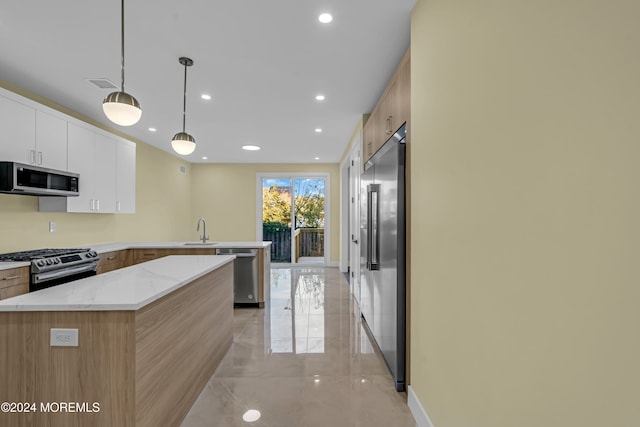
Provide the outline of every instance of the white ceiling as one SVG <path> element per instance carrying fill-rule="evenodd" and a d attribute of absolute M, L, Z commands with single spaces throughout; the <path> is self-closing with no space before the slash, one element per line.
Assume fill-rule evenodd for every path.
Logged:
<path fill-rule="evenodd" d="M 125 90 L 137 98 L 143 109 L 142 121 L 132 127 L 120 128 L 123 132 L 169 152 L 171 136 L 182 130 L 183 85 L 184 69 L 178 62 L 180 55 L 194 59 L 194 65 L 188 69 L 186 131 L 197 139 L 197 151 L 186 157 L 189 162 L 240 163 L 338 163 L 361 114 L 370 112 L 409 44 L 410 11 L 416 0 L 125 0 Z M 102 99 L 114 89 L 99 89 L 85 79 L 106 78 L 120 87 L 120 0 L 36 0 L 31 1 L 2 1 L 0 12 L 0 79 L 24 88 L 107 125 L 112 125 L 102 113 Z M 331 12 L 335 18 L 331 24 L 321 24 L 316 17 L 323 12 Z M 260 145 L 262 150 L 250 153 L 241 149 L 244 144 Z M 212 100 L 206 102 L 199 97 L 203 93 L 212 94 Z M 327 97 L 323 102 L 316 101 L 314 96 L 321 93 Z M 149 127 L 158 128 L 155 133 L 148 132 Z"/>

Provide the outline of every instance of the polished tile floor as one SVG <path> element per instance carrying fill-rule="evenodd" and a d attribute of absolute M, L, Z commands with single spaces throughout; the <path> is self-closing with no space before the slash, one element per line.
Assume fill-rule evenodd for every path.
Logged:
<path fill-rule="evenodd" d="M 311 427 L 414 427 L 415 423 L 407 407 L 405 394 L 396 392 L 382 357 L 375 351 L 361 324 L 358 305 L 351 295 L 345 277 L 335 268 L 296 268 L 272 268 L 270 302 L 265 309 L 236 309 L 234 315 L 234 343 L 183 422 L 182 427 L 228 426 Z"/>

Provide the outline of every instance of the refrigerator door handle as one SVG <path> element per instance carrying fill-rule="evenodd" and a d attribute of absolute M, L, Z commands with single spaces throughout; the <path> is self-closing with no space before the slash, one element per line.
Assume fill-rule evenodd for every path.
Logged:
<path fill-rule="evenodd" d="M 368 198 L 368 231 L 369 239 L 367 243 L 367 268 L 370 270 L 379 270 L 379 226 L 379 184 L 369 184 L 367 188 Z"/>

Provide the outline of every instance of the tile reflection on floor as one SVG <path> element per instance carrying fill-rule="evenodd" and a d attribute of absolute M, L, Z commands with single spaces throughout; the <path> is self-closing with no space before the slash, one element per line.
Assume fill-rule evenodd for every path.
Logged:
<path fill-rule="evenodd" d="M 272 268 L 271 285 L 271 298 L 265 309 L 236 309 L 234 313 L 234 343 L 183 422 L 182 427 L 228 426 L 311 427 L 373 427 L 377 426 L 414 427 L 415 423 L 407 407 L 405 394 L 395 392 L 392 379 L 381 356 L 375 352 L 362 326 L 357 303 L 352 297 L 344 276 L 335 268 L 297 268 Z M 251 415 L 260 416 L 256 421 L 248 422 L 242 419 Z"/>

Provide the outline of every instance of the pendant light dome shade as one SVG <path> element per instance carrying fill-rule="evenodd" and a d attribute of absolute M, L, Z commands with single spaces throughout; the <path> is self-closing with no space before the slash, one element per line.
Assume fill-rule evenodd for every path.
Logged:
<path fill-rule="evenodd" d="M 140 119 L 142 115 L 142 111 L 139 102 L 131 95 L 125 92 L 125 56 L 124 49 L 125 45 L 124 38 L 124 0 L 121 0 L 121 90 L 118 92 L 111 92 L 103 101 L 103 110 L 107 118 L 116 124 L 123 126 L 130 126 L 136 124 Z"/>
<path fill-rule="evenodd" d="M 184 155 L 188 155 L 194 152 L 196 147 L 195 139 L 192 136 L 185 132 L 178 132 L 173 138 L 171 142 L 172 148 L 179 154 Z"/>
<path fill-rule="evenodd" d="M 195 138 L 188 134 L 185 129 L 186 119 L 186 102 L 187 80 L 187 67 L 193 66 L 193 60 L 186 57 L 179 57 L 179 63 L 184 66 L 184 80 L 183 103 L 183 127 L 182 132 L 175 134 L 171 142 L 172 147 L 175 152 L 181 155 L 188 155 L 194 152 L 196 147 Z"/>
<path fill-rule="evenodd" d="M 103 100 L 103 110 L 108 119 L 117 124 L 123 126 L 129 126 L 133 125 L 139 121 L 142 115 L 142 111 L 139 102 L 131 95 L 125 92 L 112 92 Z"/>

